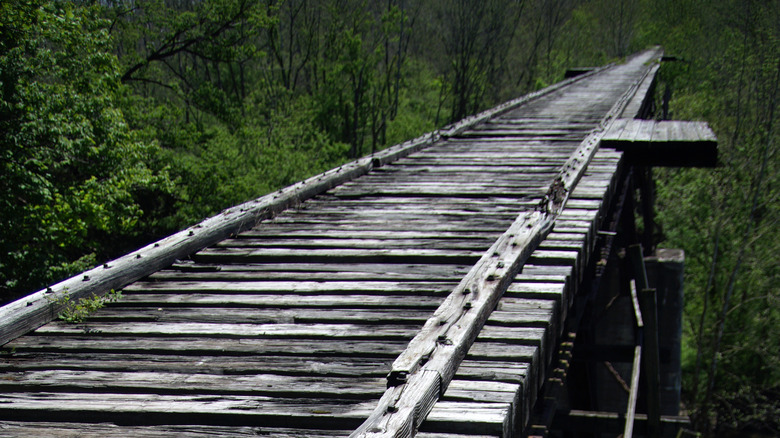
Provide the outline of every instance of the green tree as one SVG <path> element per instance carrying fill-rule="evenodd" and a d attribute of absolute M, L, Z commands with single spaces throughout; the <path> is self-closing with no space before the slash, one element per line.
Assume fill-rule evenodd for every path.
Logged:
<path fill-rule="evenodd" d="M 684 248 L 689 257 L 686 269 L 686 330 L 684 334 L 684 391 L 698 428 L 710 436 L 752 428 L 778 433 L 780 413 L 780 324 L 780 271 L 777 260 L 780 173 L 778 169 L 778 105 L 780 76 L 780 1 L 715 1 L 704 14 L 694 1 L 669 2 L 681 15 L 664 16 L 664 2 L 645 4 L 649 14 L 646 29 L 685 61 L 662 67 L 663 88 L 675 91 L 670 107 L 676 119 L 707 119 L 718 135 L 721 166 L 716 169 L 664 170 L 659 177 L 659 210 L 668 241 L 664 244 Z"/>
<path fill-rule="evenodd" d="M 144 212 L 137 201 L 141 195 L 163 196 L 171 187 L 164 170 L 149 167 L 158 151 L 153 144 L 138 141 L 114 102 L 123 91 L 116 57 L 110 51 L 107 22 L 99 18 L 99 7 L 78 6 L 67 3 L 30 0 L 13 0 L 0 3 L 0 149 L 3 171 L 0 186 L 0 297 L 7 300 L 78 271 L 137 242 Z"/>

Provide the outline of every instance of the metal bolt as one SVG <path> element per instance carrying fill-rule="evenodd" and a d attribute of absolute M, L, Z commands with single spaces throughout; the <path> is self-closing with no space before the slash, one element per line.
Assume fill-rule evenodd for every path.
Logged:
<path fill-rule="evenodd" d="M 472 304 L 471 302 L 467 302 L 463 304 L 463 309 L 468 310 L 472 308 Z"/>
<path fill-rule="evenodd" d="M 90 279 L 91 278 L 87 275 L 84 275 L 83 277 L 83 281 L 89 281 Z"/>

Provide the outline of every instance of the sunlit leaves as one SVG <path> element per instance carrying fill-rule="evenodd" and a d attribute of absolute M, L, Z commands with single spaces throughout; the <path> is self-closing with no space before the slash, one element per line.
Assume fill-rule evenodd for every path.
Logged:
<path fill-rule="evenodd" d="M 101 258 L 118 246 L 116 237 L 136 235 L 136 224 L 144 213 L 136 202 L 135 192 L 142 187 L 163 192 L 169 189 L 165 175 L 152 173 L 143 163 L 155 152 L 154 146 L 136 141 L 114 101 L 121 87 L 117 59 L 110 51 L 107 22 L 99 17 L 99 7 L 87 7 L 64 2 L 28 2 L 20 1 L 3 2 L 0 15 L 3 28 L 12 30 L 0 36 L 0 63 L 3 93 L 0 102 L 0 150 L 3 156 L 3 177 L 0 181 L 0 244 L 5 255 L 0 272 L 0 293 L 4 298 L 42 286 L 94 260 L 97 253 Z"/>

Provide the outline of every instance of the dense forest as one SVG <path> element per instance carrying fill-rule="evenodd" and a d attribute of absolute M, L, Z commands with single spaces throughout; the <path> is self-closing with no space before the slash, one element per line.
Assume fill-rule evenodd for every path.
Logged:
<path fill-rule="evenodd" d="M 780 1 L 776 0 L 328 0 L 105 0 L 101 1 L 7 0 L 0 2 L 0 255 L 0 302 L 5 302 L 125 252 L 233 205 L 562 79 L 566 67 L 606 64 L 655 43 L 678 59 L 662 66 L 658 94 L 671 99 L 658 117 L 708 121 L 720 138 L 720 166 L 716 169 L 656 169 L 660 246 L 683 248 L 687 253 L 683 362 L 685 403 L 697 430 L 709 436 L 754 429 L 777 435 L 780 421 L 780 271 L 777 254 L 780 185 L 777 106 L 780 81 Z"/>

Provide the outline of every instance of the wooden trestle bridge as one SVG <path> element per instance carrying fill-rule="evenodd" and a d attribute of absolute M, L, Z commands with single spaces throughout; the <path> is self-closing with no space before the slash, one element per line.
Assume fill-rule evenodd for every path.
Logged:
<path fill-rule="evenodd" d="M 356 161 L 229 210 L 177 234 L 0 308 L 0 436 L 177 437 L 226 436 L 331 437 L 335 436 L 502 437 L 529 435 L 545 416 L 541 401 L 561 362 L 561 343 L 572 329 L 577 298 L 586 295 L 607 258 L 622 207 L 631 196 L 631 153 L 653 161 L 653 141 L 694 152 L 688 157 L 712 157 L 714 138 L 704 124 L 628 121 L 644 115 L 652 102 L 650 94 L 661 59 L 660 48 L 629 57 L 624 63 L 599 68 L 505 104 L 444 129 Z M 73 300 L 121 288 L 123 297 L 75 325 L 56 319 L 66 294 Z M 662 164 L 682 165 L 673 152 L 657 155 Z"/>

